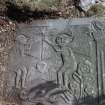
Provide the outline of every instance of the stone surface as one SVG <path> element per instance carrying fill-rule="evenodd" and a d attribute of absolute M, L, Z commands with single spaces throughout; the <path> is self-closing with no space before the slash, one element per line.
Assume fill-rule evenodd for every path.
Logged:
<path fill-rule="evenodd" d="M 14 103 L 20 105 L 104 105 L 105 85 L 105 54 L 105 47 L 104 49 L 105 43 L 105 23 L 104 19 L 98 20 L 100 19 L 76 19 L 68 20 L 60 19 L 58 20 L 40 20 L 34 21 L 28 25 L 20 24 L 18 25 L 17 32 L 16 43 L 13 49 L 10 51 L 8 63 L 8 69 L 5 73 L 5 84 L 4 89 L 3 100 L 8 103 Z"/>
<path fill-rule="evenodd" d="M 15 24 L 8 19 L 4 17 L 0 17 L 0 105 L 1 105 L 1 101 L 2 99 L 4 86 L 5 76 L 4 77 L 6 70 L 7 72 L 7 68 L 8 56 L 10 49 L 13 47 L 15 38 Z"/>

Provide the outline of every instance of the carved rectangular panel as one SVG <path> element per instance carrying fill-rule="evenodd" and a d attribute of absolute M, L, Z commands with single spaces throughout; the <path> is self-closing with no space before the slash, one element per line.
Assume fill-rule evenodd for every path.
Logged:
<path fill-rule="evenodd" d="M 27 25 L 19 24 L 17 28 L 17 34 L 15 46 L 11 50 L 9 55 L 8 64 L 8 69 L 5 74 L 6 80 L 3 82 L 5 83 L 4 90 L 3 98 L 5 102 L 9 103 L 13 103 L 19 105 L 104 105 L 105 83 L 105 47 L 104 49 L 105 43 L 105 26 L 104 21 L 94 20 L 78 20 L 80 19 L 74 20 L 66 20 L 61 19 L 57 20 L 40 20 L 34 21 Z"/>

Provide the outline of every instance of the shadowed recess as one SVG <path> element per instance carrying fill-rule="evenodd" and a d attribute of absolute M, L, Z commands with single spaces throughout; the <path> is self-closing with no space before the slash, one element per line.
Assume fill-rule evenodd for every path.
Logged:
<path fill-rule="evenodd" d="M 18 6 L 12 3 L 8 2 L 6 3 L 7 7 L 7 10 L 6 15 L 11 19 L 18 22 L 24 22 L 28 21 L 29 22 L 33 19 L 40 19 L 53 18 L 57 18 L 57 12 L 55 11 L 47 11 L 45 10 L 41 11 L 37 10 L 37 9 L 33 11 L 31 10 L 30 9 L 28 6 L 22 6 L 21 8 Z"/>

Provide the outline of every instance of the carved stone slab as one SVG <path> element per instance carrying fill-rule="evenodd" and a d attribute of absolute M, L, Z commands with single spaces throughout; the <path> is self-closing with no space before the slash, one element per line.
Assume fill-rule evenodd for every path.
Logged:
<path fill-rule="evenodd" d="M 8 69 L 6 73 L 6 77 L 4 91 L 5 92 L 4 96 L 4 100 L 8 103 L 14 103 L 20 105 L 104 105 L 105 83 L 105 29 L 105 25 L 104 20 L 94 19 L 82 19 L 66 20 L 61 19 L 57 20 L 41 20 L 33 21 L 30 25 L 19 24 L 17 30 L 16 43 L 14 47 L 11 51 L 9 56 Z"/>

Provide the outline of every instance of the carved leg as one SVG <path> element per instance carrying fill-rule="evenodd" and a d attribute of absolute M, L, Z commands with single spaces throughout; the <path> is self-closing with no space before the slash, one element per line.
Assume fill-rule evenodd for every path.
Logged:
<path fill-rule="evenodd" d="M 26 79 L 28 71 L 26 67 L 24 66 L 23 65 L 22 72 L 22 80 L 21 87 L 24 88 L 25 87 Z"/>
<path fill-rule="evenodd" d="M 62 81 L 63 80 L 62 76 L 62 72 L 61 71 L 57 73 L 57 82 L 60 86 L 61 88 L 63 86 Z"/>
<path fill-rule="evenodd" d="M 61 65 L 61 66 L 57 72 L 56 71 L 57 77 L 57 84 L 60 85 L 62 84 L 61 80 L 62 82 L 62 77 L 63 65 Z"/>
<path fill-rule="evenodd" d="M 20 85 L 21 77 L 21 73 L 22 75 L 20 67 L 16 72 L 15 85 L 16 88 L 20 88 L 19 83 Z"/>
<path fill-rule="evenodd" d="M 60 86 L 64 88 L 69 86 L 66 85 L 68 85 L 68 81 L 67 83 L 68 79 L 68 76 L 66 72 L 65 73 L 65 68 L 63 67 L 58 73 L 58 79 Z"/>
<path fill-rule="evenodd" d="M 63 86 L 68 89 L 69 79 L 68 74 L 69 73 L 65 71 L 62 73 L 63 81 Z"/>

